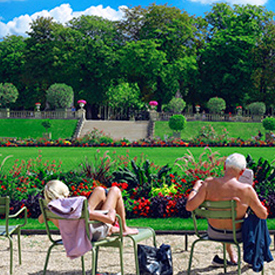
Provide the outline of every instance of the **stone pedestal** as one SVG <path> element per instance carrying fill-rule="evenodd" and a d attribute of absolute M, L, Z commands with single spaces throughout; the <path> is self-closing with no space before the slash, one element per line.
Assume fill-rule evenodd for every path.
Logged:
<path fill-rule="evenodd" d="M 159 116 L 158 112 L 154 110 L 151 110 L 149 111 L 150 115 L 150 120 L 155 121 L 157 121 L 159 117 Z"/>
<path fill-rule="evenodd" d="M 37 118 L 41 119 L 41 112 L 40 111 L 36 111 L 34 112 L 35 118 Z"/>
<path fill-rule="evenodd" d="M 77 118 L 81 118 L 86 119 L 86 110 L 81 108 L 82 109 L 79 109 L 76 113 Z"/>

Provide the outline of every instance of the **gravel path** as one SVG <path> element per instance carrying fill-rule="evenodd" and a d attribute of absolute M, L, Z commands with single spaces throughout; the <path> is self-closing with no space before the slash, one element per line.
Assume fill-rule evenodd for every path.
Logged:
<path fill-rule="evenodd" d="M 47 249 L 50 243 L 46 235 L 32 235 L 30 236 L 22 236 L 22 265 L 18 266 L 18 258 L 17 241 L 15 236 L 14 249 L 14 275 L 43 275 L 43 266 L 45 261 Z M 223 268 L 213 268 L 210 264 L 215 254 L 222 255 L 221 250 L 221 245 L 210 243 L 201 243 L 196 246 L 193 263 L 192 275 L 196 274 L 213 275 L 223 274 Z M 164 243 L 171 245 L 172 249 L 172 253 L 174 270 L 174 275 L 187 275 L 186 271 L 188 263 L 190 247 L 191 242 L 195 237 L 189 237 L 189 251 L 184 251 L 184 237 L 176 235 L 158 235 L 157 240 L 158 246 Z M 71 260 L 66 257 L 63 249 L 59 247 L 53 249 L 49 263 L 47 275 L 81 275 L 81 263 L 80 259 Z M 101 248 L 99 258 L 99 272 L 107 272 L 114 273 L 119 272 L 119 255 L 116 248 Z M 0 237 L 0 275 L 4 275 L 9 274 L 9 262 L 8 239 Z M 126 239 L 124 245 L 124 257 L 125 275 L 134 275 L 135 273 L 133 250 L 130 240 Z M 265 265 L 265 275 L 271 275 L 275 274 L 275 261 Z M 85 259 L 87 274 L 89 274 L 91 267 L 91 255 L 89 251 L 86 255 Z M 242 266 L 242 274 L 256 274 L 244 264 Z M 237 274 L 236 267 L 228 267 L 228 274 Z M 147 240 L 142 243 L 152 245 L 152 240 Z M 272 253 L 275 259 L 275 251 L 272 249 Z M 271 248 L 273 249 L 274 245 L 272 242 Z"/>

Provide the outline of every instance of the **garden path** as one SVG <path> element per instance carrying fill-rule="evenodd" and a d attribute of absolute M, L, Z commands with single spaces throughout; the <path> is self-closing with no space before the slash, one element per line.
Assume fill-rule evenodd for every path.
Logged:
<path fill-rule="evenodd" d="M 22 266 L 18 265 L 17 249 L 15 240 L 14 248 L 15 252 L 14 257 L 14 275 L 42 275 L 43 267 L 49 242 L 47 236 L 43 235 L 32 235 L 30 236 L 22 236 Z M 221 246 L 213 243 L 205 243 L 203 244 L 198 244 L 195 251 L 193 264 L 192 275 L 196 274 L 211 275 L 219 275 L 223 274 L 223 268 L 213 268 L 210 264 L 214 255 L 218 253 L 221 257 Z M 190 246 L 195 237 L 193 236 L 189 237 L 189 251 L 184 251 L 184 237 L 177 235 L 157 235 L 157 242 L 158 246 L 164 243 L 171 245 L 174 269 L 174 275 L 187 275 L 186 271 L 188 263 L 189 257 Z M 80 259 L 71 260 L 66 257 L 63 249 L 60 247 L 53 250 L 50 258 L 48 275 L 81 275 L 81 263 Z M 99 272 L 119 272 L 119 257 L 118 250 L 114 248 L 101 248 L 99 259 Z M 124 245 L 124 255 L 125 275 L 134 275 L 135 271 L 133 249 L 129 239 L 126 239 Z M 9 251 L 7 251 L 8 241 L 6 238 L 0 238 L 0 274 L 3 275 L 9 274 Z M 265 264 L 265 275 L 270 275 L 275 274 L 275 262 Z M 255 273 L 244 264 L 242 264 L 242 275 L 251 275 Z M 87 274 L 91 267 L 91 256 L 89 252 L 85 258 Z M 236 274 L 236 267 L 228 267 L 228 274 Z M 151 240 L 146 240 L 142 242 L 148 245 L 152 245 Z M 275 251 L 271 250 L 274 257 L 275 257 Z M 272 242 L 271 248 L 273 249 L 274 245 Z"/>

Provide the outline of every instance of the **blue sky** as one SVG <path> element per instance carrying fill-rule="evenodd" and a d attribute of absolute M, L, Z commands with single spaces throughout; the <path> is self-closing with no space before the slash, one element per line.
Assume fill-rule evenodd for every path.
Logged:
<path fill-rule="evenodd" d="M 86 0 L 0 0 L 0 38 L 13 34 L 26 36 L 26 31 L 28 31 L 30 22 L 40 16 L 52 16 L 57 22 L 64 23 L 75 17 L 77 17 L 83 14 L 88 15 L 95 15 L 114 20 L 120 19 L 123 15 L 122 11 L 120 9 L 121 6 L 131 7 L 139 5 L 146 7 L 152 3 L 161 4 L 166 4 L 177 7 L 188 12 L 190 15 L 203 16 L 205 12 L 210 11 L 212 3 L 221 2 L 225 2 L 218 0 L 158 0 L 153 1 L 149 0 L 92 0 L 94 1 Z M 248 4 L 265 6 L 269 10 L 275 12 L 275 0 L 229 0 L 228 3 L 233 4 Z"/>

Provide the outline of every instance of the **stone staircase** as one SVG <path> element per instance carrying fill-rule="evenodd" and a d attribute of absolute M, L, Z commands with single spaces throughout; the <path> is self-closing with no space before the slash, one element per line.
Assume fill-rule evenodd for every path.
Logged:
<path fill-rule="evenodd" d="M 111 137 L 116 140 L 120 139 L 125 138 L 131 142 L 149 137 L 148 136 L 149 121 L 112 121 L 94 120 L 85 120 L 82 127 L 79 137 L 82 137 L 86 134 L 91 131 L 95 128 L 103 132 Z"/>

